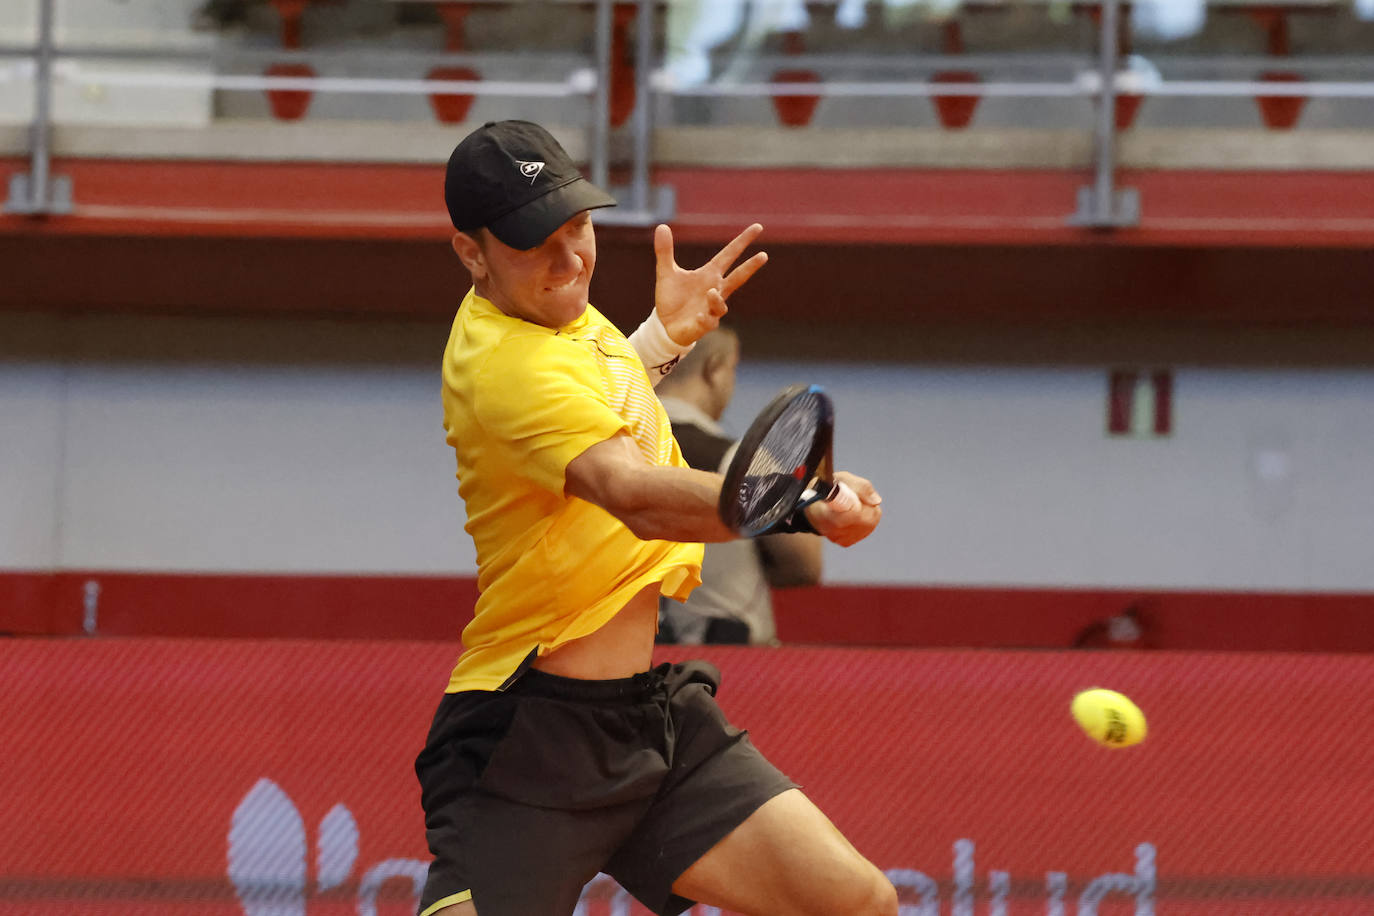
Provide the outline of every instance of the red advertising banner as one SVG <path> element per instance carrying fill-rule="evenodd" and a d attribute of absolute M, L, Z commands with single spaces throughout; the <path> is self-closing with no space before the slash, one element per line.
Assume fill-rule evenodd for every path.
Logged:
<path fill-rule="evenodd" d="M 1351 916 L 1374 913 L 1374 659 L 1357 655 L 1201 654 L 1130 651 L 1022 652 L 664 647 L 664 660 L 706 656 L 723 670 L 722 706 L 899 887 L 903 916 Z M 255 916 L 394 916 L 411 913 L 427 861 L 413 764 L 452 661 L 454 647 L 428 643 L 99 639 L 11 639 L 0 650 L 0 916 L 72 914 Z M 1073 693 L 1089 686 L 1108 686 L 1132 697 L 1149 717 L 1149 737 L 1133 749 L 1108 750 L 1087 740 L 1068 714 Z M 577 916 L 643 916 L 645 912 L 607 878 L 590 884 Z"/>

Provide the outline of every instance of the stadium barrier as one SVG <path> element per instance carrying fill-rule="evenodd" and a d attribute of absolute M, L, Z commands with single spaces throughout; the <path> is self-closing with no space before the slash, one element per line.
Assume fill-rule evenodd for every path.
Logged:
<path fill-rule="evenodd" d="M 774 591 L 778 635 L 784 644 L 969 648 L 1086 648 L 1120 647 L 1183 650 L 1374 652 L 1374 594 L 1366 592 L 1279 592 L 1129 588 L 831 584 Z M 339 639 L 453 641 L 470 619 L 477 596 L 476 579 L 464 576 L 271 574 L 94 570 L 0 571 L 0 633 L 23 635 L 86 635 L 138 637 Z"/>
<path fill-rule="evenodd" d="M 659 647 L 661 660 L 707 657 L 724 671 L 721 705 L 899 887 L 904 916 L 1231 916 L 1342 916 L 1374 912 L 1374 792 L 1368 791 L 1374 766 L 1374 660 L 1368 656 L 1124 651 L 956 651 L 832 648 Z M 453 644 L 389 641 L 16 638 L 0 651 L 0 916 L 47 914 L 294 916 L 412 913 L 427 857 L 412 765 L 456 651 Z M 1088 686 L 1109 686 L 1134 698 L 1149 717 L 1149 737 L 1138 747 L 1110 751 L 1087 740 L 1068 715 L 1071 695 Z M 608 878 L 589 884 L 578 916 L 644 915 Z"/>

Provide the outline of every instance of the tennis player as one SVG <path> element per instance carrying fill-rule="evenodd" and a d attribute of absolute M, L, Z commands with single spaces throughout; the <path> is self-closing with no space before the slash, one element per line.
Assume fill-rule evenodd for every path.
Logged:
<path fill-rule="evenodd" d="M 675 263 L 670 229 L 656 229 L 657 276 L 654 313 L 628 340 L 586 301 L 596 253 L 590 211 L 615 202 L 584 178 L 550 134 L 529 122 L 507 121 L 485 124 L 458 144 L 448 163 L 444 196 L 455 230 L 452 245 L 474 280 L 453 324 L 442 366 L 445 421 L 479 567 L 476 612 L 417 764 L 431 860 L 420 916 L 569 916 L 586 881 L 605 871 L 657 914 L 679 914 L 697 901 L 755 916 L 896 916 L 893 886 L 723 714 L 714 699 L 720 673 L 704 661 L 651 667 L 659 594 L 682 599 L 698 584 L 703 542 L 733 538 L 716 514 L 721 476 L 686 468 L 652 385 L 696 339 L 718 324 L 728 297 L 764 264 L 761 252 L 730 269 L 763 229 L 751 225 L 704 266 L 688 272 Z M 807 507 L 805 523 L 838 544 L 853 544 L 880 522 L 880 499 L 867 479 L 839 473 L 861 500 L 845 513 L 820 503 Z"/>

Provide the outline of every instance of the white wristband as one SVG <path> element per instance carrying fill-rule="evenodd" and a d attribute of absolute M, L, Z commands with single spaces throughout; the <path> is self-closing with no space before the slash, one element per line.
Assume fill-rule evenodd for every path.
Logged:
<path fill-rule="evenodd" d="M 656 387 L 660 380 L 671 372 L 681 358 L 694 347 L 695 343 L 685 346 L 677 344 L 668 334 L 655 309 L 649 316 L 628 339 L 637 352 L 648 373 L 652 384 Z"/>

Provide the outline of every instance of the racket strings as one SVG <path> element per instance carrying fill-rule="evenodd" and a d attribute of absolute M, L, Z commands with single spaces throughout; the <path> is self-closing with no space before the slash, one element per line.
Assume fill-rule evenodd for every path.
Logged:
<path fill-rule="evenodd" d="M 807 462 L 823 407 L 817 394 L 808 392 L 791 401 L 773 424 L 752 457 L 742 480 L 740 496 L 748 517 L 764 517 L 792 511 L 801 488 L 807 483 Z"/>

